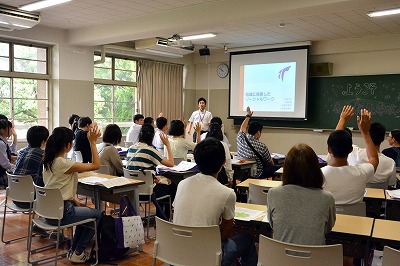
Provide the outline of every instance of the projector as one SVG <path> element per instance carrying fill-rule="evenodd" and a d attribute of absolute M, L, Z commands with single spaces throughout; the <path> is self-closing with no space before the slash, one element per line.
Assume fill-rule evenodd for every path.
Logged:
<path fill-rule="evenodd" d="M 210 49 L 206 46 L 203 48 L 199 49 L 199 55 L 202 56 L 206 56 L 210 55 Z"/>

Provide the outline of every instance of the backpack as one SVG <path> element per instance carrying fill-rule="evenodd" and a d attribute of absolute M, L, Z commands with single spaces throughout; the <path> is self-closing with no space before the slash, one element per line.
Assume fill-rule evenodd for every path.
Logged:
<path fill-rule="evenodd" d="M 107 215 L 103 212 L 98 225 L 97 232 L 98 244 L 98 248 L 99 262 L 108 262 L 113 259 L 119 259 L 123 257 L 128 251 L 130 247 L 124 248 L 117 248 L 117 241 L 115 231 L 115 221 L 113 216 Z M 92 258 L 95 259 L 95 252 L 93 248 L 92 253 Z"/>

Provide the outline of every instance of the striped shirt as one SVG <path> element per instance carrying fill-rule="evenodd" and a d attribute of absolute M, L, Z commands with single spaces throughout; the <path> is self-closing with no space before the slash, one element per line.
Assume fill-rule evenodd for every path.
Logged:
<path fill-rule="evenodd" d="M 245 139 L 245 135 L 248 139 L 250 143 L 253 147 L 261 156 L 264 160 L 266 162 L 271 162 L 272 160 L 271 156 L 267 147 L 267 146 L 252 135 L 248 134 L 246 135 L 246 133 L 242 131 L 238 131 L 237 142 L 237 153 L 238 157 L 246 159 L 255 159 L 257 163 L 257 176 L 258 176 L 262 173 L 263 167 L 262 163 L 252 150 L 248 145 Z"/>
<path fill-rule="evenodd" d="M 155 176 L 156 172 L 156 166 L 160 165 L 162 160 L 161 154 L 153 147 L 141 142 L 139 142 L 129 147 L 126 158 L 127 162 L 127 170 L 150 170 Z"/>

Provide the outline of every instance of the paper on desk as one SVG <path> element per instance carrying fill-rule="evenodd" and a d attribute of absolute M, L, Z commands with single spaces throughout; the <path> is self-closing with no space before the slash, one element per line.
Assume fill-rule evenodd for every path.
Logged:
<path fill-rule="evenodd" d="M 250 209 L 248 208 L 236 207 L 235 210 L 235 219 L 240 220 L 248 221 L 257 219 L 259 217 L 262 215 L 265 215 L 266 213 L 262 211 Z"/>
<path fill-rule="evenodd" d="M 270 223 L 269 222 L 268 215 L 266 214 L 263 219 L 262 222 Z"/>
<path fill-rule="evenodd" d="M 271 153 L 271 158 L 276 159 L 284 159 L 287 157 L 285 155 L 276 153 Z"/>
<path fill-rule="evenodd" d="M 136 183 L 138 181 L 131 179 L 130 179 L 123 177 L 109 178 L 111 179 L 106 178 L 102 178 L 94 176 L 90 176 L 85 178 L 79 179 L 79 182 L 86 184 L 93 185 L 101 185 L 107 188 L 111 188 L 113 187 Z"/>
<path fill-rule="evenodd" d="M 179 164 L 173 167 L 171 167 L 157 166 L 157 172 L 183 172 L 194 171 L 198 170 L 197 164 L 193 162 L 181 161 Z"/>
<path fill-rule="evenodd" d="M 393 199 L 395 199 L 400 200 L 400 189 L 395 189 L 397 190 L 386 190 L 387 194 Z"/>

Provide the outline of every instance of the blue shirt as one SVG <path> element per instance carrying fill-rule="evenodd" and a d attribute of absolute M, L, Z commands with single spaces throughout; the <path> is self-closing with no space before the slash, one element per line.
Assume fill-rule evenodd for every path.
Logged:
<path fill-rule="evenodd" d="M 15 169 L 13 174 L 20 175 L 31 175 L 33 180 L 35 184 L 43 186 L 42 175 L 43 177 L 43 168 L 44 150 L 40 148 L 32 148 L 28 146 L 19 151 Z"/>

